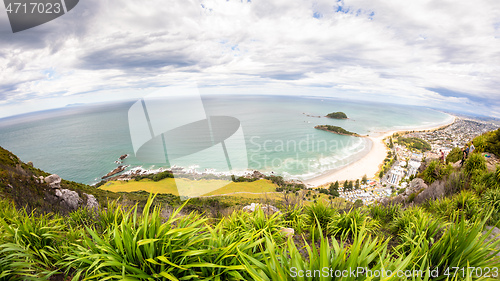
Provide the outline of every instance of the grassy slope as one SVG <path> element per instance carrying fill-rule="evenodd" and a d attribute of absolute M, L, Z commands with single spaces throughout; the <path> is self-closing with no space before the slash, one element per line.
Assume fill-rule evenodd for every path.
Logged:
<path fill-rule="evenodd" d="M 114 192 L 130 192 L 143 190 L 144 191 L 155 193 L 168 193 L 178 195 L 178 192 L 176 187 L 175 180 L 171 178 L 167 178 L 157 182 L 147 179 L 136 181 L 112 181 L 102 186 L 101 189 Z M 232 182 L 221 188 L 206 194 L 207 195 L 214 195 L 231 194 L 237 192 L 246 192 L 255 193 L 274 192 L 276 187 L 277 186 L 268 180 L 259 180 L 254 182 Z M 196 186 L 209 190 L 213 189 L 213 186 L 220 184 L 221 180 L 201 180 L 196 182 Z M 178 181 L 182 181 L 188 184 L 193 182 L 193 180 L 180 178 Z M 238 196 L 245 197 L 252 194 L 241 193 L 243 194 L 234 194 Z"/>
<path fill-rule="evenodd" d="M 55 192 L 44 183 L 37 182 L 34 177 L 47 176 L 51 174 L 31 166 L 23 162 L 15 155 L 4 148 L 0 147 L 0 199 L 4 198 L 14 202 L 19 207 L 26 207 L 30 210 L 35 209 L 42 212 L 54 212 L 65 211 L 60 208 L 59 204 L 54 204 L 47 201 L 47 197 L 54 196 Z M 79 194 L 81 198 L 85 198 L 82 193 L 93 194 L 101 204 L 106 205 L 107 199 L 116 199 L 123 196 L 122 195 L 106 190 L 97 189 L 91 186 L 63 179 L 61 183 L 61 188 L 75 191 Z M 130 200 L 145 201 L 148 196 L 138 196 L 131 193 Z"/>

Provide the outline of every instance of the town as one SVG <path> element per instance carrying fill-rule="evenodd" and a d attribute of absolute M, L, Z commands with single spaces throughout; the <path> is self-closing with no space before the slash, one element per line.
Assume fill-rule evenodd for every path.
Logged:
<path fill-rule="evenodd" d="M 391 137 L 384 139 L 388 148 L 388 153 L 383 166 L 377 178 L 369 179 L 357 189 L 345 189 L 341 184 L 338 189 L 339 193 L 339 197 L 351 202 L 355 202 L 360 200 L 366 205 L 372 204 L 382 198 L 403 192 L 410 182 L 418 173 L 423 161 L 431 159 L 440 159 L 442 150 L 445 158 L 452 149 L 456 147 L 463 148 L 476 137 L 489 131 L 495 130 L 500 127 L 493 123 L 457 117 L 453 123 L 449 125 L 435 130 L 419 131 L 414 131 L 402 133 L 396 133 Z"/>

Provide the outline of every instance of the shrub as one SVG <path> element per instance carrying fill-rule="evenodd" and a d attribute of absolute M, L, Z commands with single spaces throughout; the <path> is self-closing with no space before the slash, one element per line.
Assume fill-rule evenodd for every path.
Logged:
<path fill-rule="evenodd" d="M 480 154 L 472 153 L 474 154 L 470 154 L 464 164 L 464 170 L 467 175 L 474 176 L 481 173 L 486 171 L 487 167 L 486 166 L 486 161 L 482 155 Z"/>
<path fill-rule="evenodd" d="M 394 272 L 412 267 L 412 255 L 397 258 L 393 258 L 388 254 L 387 247 L 388 241 L 383 242 L 366 234 L 362 225 L 358 232 L 352 239 L 352 243 L 348 243 L 344 240 L 338 241 L 334 239 L 330 240 L 324 236 L 320 236 L 319 247 L 314 243 L 310 245 L 305 241 L 304 249 L 307 253 L 307 258 L 303 257 L 293 241 L 289 240 L 286 248 L 276 249 L 272 239 L 266 238 L 266 246 L 268 250 L 264 252 L 263 261 L 259 261 L 248 255 L 242 254 L 243 263 L 251 276 L 251 280 L 263 281 L 268 280 L 344 280 L 348 281 L 361 280 L 379 280 L 373 278 L 373 273 L 367 273 L 338 278 L 320 277 L 318 273 L 324 274 L 324 268 L 328 269 L 328 273 L 333 272 L 348 272 L 352 270 L 369 269 L 373 272 Z M 386 281 L 398 280 L 402 279 L 394 274 L 382 279 Z M 299 269 L 304 276 L 300 277 Z"/>
<path fill-rule="evenodd" d="M 464 173 L 460 172 L 454 172 L 449 176 L 445 182 L 444 191 L 446 196 L 449 196 L 455 194 L 461 190 L 465 189 L 468 183 L 467 179 Z"/>
<path fill-rule="evenodd" d="M 156 174 L 153 175 L 152 180 L 156 182 L 166 178 L 173 178 L 174 176 L 172 172 L 170 171 L 163 171 L 163 172 Z"/>
<path fill-rule="evenodd" d="M 96 224 L 96 218 L 97 212 L 93 210 L 91 210 L 87 208 L 80 208 L 77 210 L 72 212 L 68 215 L 69 217 L 67 221 L 71 227 L 75 227 L 86 226 L 88 227 L 93 226 Z"/>
<path fill-rule="evenodd" d="M 305 228 L 305 217 L 303 213 L 303 208 L 296 205 L 292 206 L 294 207 L 288 207 L 290 208 L 286 210 L 283 215 L 283 221 L 286 226 L 290 228 L 293 228 L 296 234 L 300 234 Z"/>
<path fill-rule="evenodd" d="M 445 272 L 448 268 L 452 274 L 451 268 L 487 268 L 485 267 L 494 268 L 500 266 L 499 259 L 495 257 L 500 251 L 495 249 L 499 245 L 500 240 L 488 244 L 487 237 L 491 234 L 491 230 L 483 236 L 482 231 L 488 216 L 482 220 L 478 220 L 471 223 L 466 222 L 464 218 L 455 218 L 453 223 L 448 227 L 439 240 L 427 249 L 423 248 L 422 252 L 426 253 L 426 260 L 425 264 L 432 269 L 439 269 L 439 272 Z M 443 280 L 449 277 L 445 275 L 442 275 L 437 278 L 432 280 Z M 459 279 L 465 279 L 461 271 Z M 473 277 L 481 277 L 475 271 Z"/>
<path fill-rule="evenodd" d="M 452 206 L 457 212 L 459 218 L 463 218 L 467 220 L 480 220 L 482 216 L 481 215 L 482 209 L 479 203 L 477 196 L 473 193 L 469 191 L 463 191 L 455 196 L 452 202 Z"/>
<path fill-rule="evenodd" d="M 446 159 L 446 164 L 451 163 L 456 163 L 456 162 L 461 160 L 463 156 L 462 148 L 461 150 L 459 147 L 454 147 L 447 156 Z"/>
<path fill-rule="evenodd" d="M 324 205 L 321 201 L 310 206 L 306 207 L 305 214 L 305 222 L 307 226 L 313 227 L 318 225 L 325 232 L 327 229 L 330 222 L 335 214 L 337 213 L 335 209 L 329 208 L 331 207 Z"/>
<path fill-rule="evenodd" d="M 500 166 L 497 166 L 495 174 L 495 177 L 497 181 L 497 183 L 500 183 Z"/>
<path fill-rule="evenodd" d="M 445 165 L 436 160 L 432 161 L 431 161 L 424 171 L 420 174 L 421 178 L 427 183 L 431 185 L 434 181 L 443 179 L 446 176 L 450 175 L 454 168 L 450 165 Z"/>
<path fill-rule="evenodd" d="M 488 138 L 488 134 L 484 134 L 474 138 L 473 142 L 476 149 L 475 150 L 475 151 L 480 152 L 486 152 L 486 150 L 488 143 L 487 144 Z"/>
<path fill-rule="evenodd" d="M 97 221 L 100 227 L 100 231 L 105 231 L 109 229 L 110 226 L 116 225 L 121 223 L 123 219 L 124 215 L 122 208 L 124 207 L 120 205 L 117 200 L 107 201 L 107 208 L 100 208 L 97 214 Z"/>
<path fill-rule="evenodd" d="M 421 208 L 418 207 L 405 210 L 404 212 L 391 223 L 390 228 L 397 236 L 401 244 L 396 249 L 401 253 L 407 254 L 413 251 L 418 252 L 418 241 L 424 241 L 427 243 L 433 244 L 439 237 L 440 233 L 445 226 L 441 221 L 428 214 Z"/>
<path fill-rule="evenodd" d="M 224 233 L 221 224 L 214 229 L 205 226 L 207 220 L 199 215 L 192 213 L 186 216 L 180 216 L 180 208 L 174 211 L 166 221 L 162 222 L 159 207 L 152 207 L 152 198 L 150 198 L 143 210 L 142 215 L 137 214 L 137 206 L 125 213 L 121 208 L 116 211 L 122 213 L 122 220 L 108 225 L 108 229 L 101 234 L 88 227 L 82 242 L 68 249 L 68 254 L 61 264 L 69 271 L 75 272 L 73 280 L 86 279 L 106 280 L 110 279 L 161 280 L 179 280 L 191 279 L 204 280 L 209 279 L 226 280 L 236 278 L 247 279 L 240 262 L 235 258 L 235 254 L 240 251 L 244 253 L 254 253 L 262 240 L 257 239 L 258 233 L 250 232 L 242 236 L 238 235 L 234 232 Z M 257 260 L 259 255 L 255 254 Z"/>
<path fill-rule="evenodd" d="M 390 222 L 400 215 L 401 211 L 402 213 L 401 206 L 398 204 L 393 204 L 389 205 L 385 205 L 387 206 L 379 205 L 372 205 L 370 208 L 370 215 L 371 215 L 373 219 L 380 221 L 380 222 L 385 224 Z"/>
<path fill-rule="evenodd" d="M 271 215 L 266 215 L 262 208 L 258 207 L 251 213 L 244 211 L 233 212 L 230 216 L 226 218 L 221 222 L 223 225 L 223 229 L 227 232 L 234 232 L 243 237 L 247 233 L 262 233 L 256 238 L 261 238 L 266 233 L 272 236 L 277 240 L 281 238 L 279 231 L 286 225 L 282 220 L 282 215 L 278 212 Z"/>
<path fill-rule="evenodd" d="M 423 208 L 428 212 L 435 215 L 435 216 L 444 218 L 450 220 L 456 210 L 454 209 L 455 207 L 453 203 L 453 201 L 450 197 L 446 197 L 441 199 L 428 201 L 421 205 L 422 209 Z"/>
<path fill-rule="evenodd" d="M 485 151 L 491 152 L 492 153 L 498 156 L 500 156 L 500 129 L 497 129 L 497 130 L 486 135 L 487 138 L 486 143 Z"/>
<path fill-rule="evenodd" d="M 61 218 L 53 218 L 48 215 L 38 216 L 33 213 L 29 213 L 23 210 L 19 215 L 12 219 L 7 221 L 0 217 L 0 225 L 2 225 L 2 239 L 4 243 L 0 247 L 0 258 L 9 260 L 8 264 L 4 264 L 0 265 L 3 271 L 0 276 L 9 279 L 7 280 L 18 278 L 25 280 L 33 280 L 46 279 L 57 271 L 56 263 L 61 260 L 63 253 L 61 248 L 63 244 L 63 239 L 61 232 L 64 227 Z"/>
<path fill-rule="evenodd" d="M 500 189 L 489 189 L 484 192 L 480 200 L 481 204 L 481 205 L 488 209 L 492 209 L 492 214 L 490 220 L 487 222 L 490 224 L 498 224 L 498 223 L 500 219 Z"/>
<path fill-rule="evenodd" d="M 389 225 L 389 229 L 396 235 L 403 233 L 407 227 L 411 226 L 416 221 L 423 220 L 427 215 L 423 209 L 419 207 L 412 207 L 400 212 L 399 216 L 395 217 L 393 221 Z"/>
<path fill-rule="evenodd" d="M 368 233 L 373 233 L 380 225 L 374 221 L 369 217 L 362 210 L 358 209 L 351 209 L 349 212 L 341 214 L 336 214 L 328 225 L 328 233 L 338 237 L 347 238 L 355 236 L 360 228 L 364 225 L 364 230 Z"/>
<path fill-rule="evenodd" d="M 413 193 L 409 195 L 407 201 L 408 203 L 412 203 L 417 195 L 416 193 Z"/>

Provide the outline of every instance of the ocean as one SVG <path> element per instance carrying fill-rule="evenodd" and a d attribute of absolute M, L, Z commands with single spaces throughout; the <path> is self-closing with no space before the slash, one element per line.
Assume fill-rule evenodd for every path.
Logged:
<path fill-rule="evenodd" d="M 224 96 L 202 96 L 205 113 L 209 116 L 229 116 L 238 121 L 243 145 L 229 147 L 229 154 L 218 158 L 210 154 L 196 153 L 192 156 L 180 157 L 171 162 L 146 161 L 135 155 L 134 147 L 129 124 L 136 122 L 129 118 L 129 111 L 136 101 L 74 106 L 0 119 L 0 146 L 16 154 L 25 162 L 32 161 L 36 167 L 66 179 L 87 184 L 99 183 L 101 177 L 118 166 L 115 162 L 121 154 L 131 154 L 121 165 L 129 165 L 128 169 L 139 167 L 146 169 L 168 168 L 173 163 L 178 166 L 199 171 L 223 172 L 228 158 L 236 159 L 247 167 L 231 167 L 236 175 L 251 170 L 258 170 L 264 173 L 281 175 L 288 179 L 298 179 L 303 180 L 315 177 L 329 170 L 340 168 L 360 158 L 369 151 L 371 144 L 370 139 L 339 135 L 314 129 L 316 125 L 335 125 L 364 136 L 390 130 L 399 130 L 444 123 L 452 117 L 436 110 L 421 107 L 348 101 L 323 97 L 255 96 Z M 323 117 L 329 112 L 344 111 L 350 119 L 338 120 Z M 189 133 L 191 139 L 199 140 L 210 138 L 204 130 Z M 181 105 L 168 112 L 168 116 L 184 116 L 185 108 Z M 187 150 L 181 145 L 194 145 L 187 140 L 176 145 L 179 150 Z M 166 148 L 170 156 L 178 149 Z M 178 124 L 184 120 L 174 120 Z"/>

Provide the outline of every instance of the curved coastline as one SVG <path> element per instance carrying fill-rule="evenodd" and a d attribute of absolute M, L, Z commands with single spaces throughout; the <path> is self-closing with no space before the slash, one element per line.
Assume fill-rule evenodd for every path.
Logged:
<path fill-rule="evenodd" d="M 388 137 L 398 132 L 417 131 L 436 130 L 449 125 L 455 122 L 456 118 L 455 116 L 448 114 L 450 118 L 437 124 L 424 125 L 410 128 L 379 132 L 374 133 L 371 135 L 365 137 L 372 141 L 372 146 L 369 152 L 363 157 L 341 168 L 328 171 L 325 173 L 316 177 L 303 181 L 306 186 L 312 188 L 326 185 L 336 181 L 354 180 L 363 178 L 362 177 L 366 174 L 368 178 L 375 178 L 376 175 L 387 154 L 387 148 L 383 140 Z"/>

